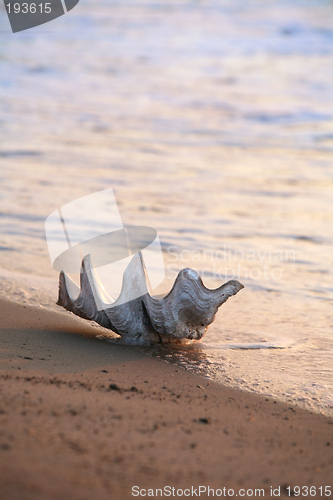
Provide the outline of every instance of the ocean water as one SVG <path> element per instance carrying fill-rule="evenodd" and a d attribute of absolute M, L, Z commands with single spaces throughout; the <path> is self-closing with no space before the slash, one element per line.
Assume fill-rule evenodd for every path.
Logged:
<path fill-rule="evenodd" d="M 57 310 L 57 274 L 50 265 L 44 231 L 45 218 L 55 209 L 75 199 L 103 189 L 113 188 L 124 224 L 143 224 L 157 229 L 161 241 L 167 277 L 156 293 L 167 293 L 179 269 L 190 266 L 200 272 L 207 287 L 216 287 L 228 279 L 237 278 L 246 287 L 222 306 L 202 342 L 183 346 L 143 348 L 150 354 L 226 384 L 298 404 L 312 410 L 333 415 L 333 274 L 333 5 L 331 1 L 236 0 L 158 1 L 82 1 L 69 14 L 38 28 L 12 35 L 2 3 L 0 9 L 0 295 L 14 300 Z"/>

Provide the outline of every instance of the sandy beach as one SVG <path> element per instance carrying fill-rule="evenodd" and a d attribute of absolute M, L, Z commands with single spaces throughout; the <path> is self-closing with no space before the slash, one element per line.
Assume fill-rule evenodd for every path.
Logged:
<path fill-rule="evenodd" d="M 80 1 L 72 11 L 42 26 L 12 34 L 4 3 L 0 6 L 0 500 L 123 500 L 139 497 L 239 498 L 275 497 L 328 498 L 333 495 L 333 379 L 332 306 L 333 233 L 332 214 L 333 186 L 333 3 L 326 0 L 305 3 L 298 0 L 162 0 Z M 165 281 L 152 285 L 154 295 L 168 294 L 180 269 L 191 268 L 201 276 L 206 287 L 213 289 L 232 279 L 238 279 L 245 288 L 222 307 L 201 343 L 172 346 L 131 346 L 107 341 L 107 331 L 56 306 L 59 270 L 53 263 L 71 246 L 110 232 L 110 209 L 98 210 L 102 190 L 113 189 L 122 225 L 152 228 L 159 237 L 165 270 Z M 94 193 L 99 197 L 94 209 L 79 205 L 71 228 L 65 206 Z M 55 211 L 62 217 L 54 220 L 54 239 L 45 232 L 45 223 Z M 59 253 L 50 252 L 49 242 L 62 243 Z M 105 284 L 106 267 L 100 266 L 97 272 Z M 109 274 L 120 287 L 111 296 L 116 301 L 122 281 Z"/>
<path fill-rule="evenodd" d="M 4 500 L 71 499 L 125 499 L 134 497 L 132 487 L 148 490 L 167 487 L 182 489 L 185 495 L 200 486 L 220 490 L 224 497 L 243 496 L 243 491 L 261 489 L 261 496 L 272 497 L 271 487 L 280 489 L 280 496 L 288 496 L 288 486 L 316 486 L 317 498 L 321 498 L 319 487 L 331 486 L 333 477 L 333 420 L 259 395 L 247 393 L 208 381 L 181 368 L 147 356 L 141 348 L 111 344 L 95 338 L 101 330 L 67 313 L 59 313 L 1 300 L 0 369 L 0 498 Z M 201 490 L 201 498 L 208 498 L 208 493 Z"/>

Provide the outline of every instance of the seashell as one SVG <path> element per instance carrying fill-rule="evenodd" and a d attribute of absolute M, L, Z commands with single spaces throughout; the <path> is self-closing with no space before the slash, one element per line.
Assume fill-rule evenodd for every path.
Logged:
<path fill-rule="evenodd" d="M 103 287 L 92 264 L 90 255 L 85 256 L 82 261 L 80 277 L 80 287 L 67 275 L 62 270 L 59 277 L 59 296 L 57 304 L 83 318 L 94 321 L 118 334 L 128 342 L 145 343 L 162 343 L 175 342 L 185 339 L 201 339 L 214 319 L 218 309 L 230 296 L 234 295 L 243 288 L 242 284 L 235 280 L 231 280 L 214 290 L 205 287 L 200 276 L 194 271 L 188 268 L 180 271 L 170 292 L 163 298 L 152 297 L 148 291 L 142 255 L 139 251 L 133 257 L 124 273 L 121 292 L 117 300 L 111 304 L 104 302 L 105 298 Z"/>

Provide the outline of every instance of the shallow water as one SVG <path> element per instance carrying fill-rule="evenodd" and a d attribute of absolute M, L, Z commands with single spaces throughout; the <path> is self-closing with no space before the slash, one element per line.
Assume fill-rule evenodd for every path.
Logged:
<path fill-rule="evenodd" d="M 332 272 L 333 248 L 333 162 L 333 4 L 325 1 L 183 1 L 81 2 L 71 13 L 43 27 L 12 35 L 0 3 L 0 218 L 1 294 L 12 299 L 56 309 L 57 275 L 49 262 L 44 232 L 44 220 L 54 209 L 79 197 L 107 188 L 113 187 L 124 224 L 144 224 L 157 229 L 163 246 L 167 277 L 156 293 L 168 292 L 178 269 L 191 266 L 202 274 L 206 286 L 215 287 L 234 276 L 246 286 L 223 306 L 201 343 L 178 347 L 147 349 L 151 353 L 228 384 L 300 404 L 318 411 L 333 414 Z"/>

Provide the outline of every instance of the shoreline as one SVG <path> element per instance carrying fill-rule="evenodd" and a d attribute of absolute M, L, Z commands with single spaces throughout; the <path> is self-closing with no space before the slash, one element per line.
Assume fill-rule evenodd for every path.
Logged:
<path fill-rule="evenodd" d="M 96 339 L 99 329 L 72 316 L 18 304 L 0 299 L 1 334 L 0 339 L 0 473 L 1 480 L 0 499 L 57 499 L 69 497 L 76 499 L 132 498 L 132 486 L 155 489 L 164 487 L 189 488 L 204 485 L 217 489 L 263 489 L 266 497 L 270 495 L 270 488 L 280 488 L 281 495 L 286 494 L 288 486 L 329 486 L 333 477 L 333 419 L 259 395 L 224 386 L 146 355 L 140 348 L 104 342 Z"/>
<path fill-rule="evenodd" d="M 223 327 L 221 314 L 215 320 L 201 343 L 184 345 L 184 349 L 173 344 L 165 349 L 161 345 L 149 346 L 137 344 L 142 349 L 152 350 L 153 357 L 173 363 L 207 379 L 229 387 L 275 399 L 288 404 L 294 404 L 310 412 L 322 413 L 333 419 L 333 400 L 328 394 L 332 394 L 332 381 L 318 377 L 316 371 L 317 359 L 309 374 L 310 352 L 303 360 L 302 375 L 296 374 L 291 368 L 296 362 L 298 367 L 297 346 L 308 340 L 305 324 L 299 324 L 299 332 L 305 332 L 291 339 L 279 336 L 281 328 L 269 332 L 259 327 L 258 333 L 250 333 L 251 342 L 246 334 L 240 337 L 239 333 L 243 331 L 244 325 L 237 317 L 240 306 L 232 299 L 223 310 L 223 318 L 233 326 L 233 330 L 229 334 L 228 343 L 216 345 L 220 353 L 215 352 L 210 360 L 210 354 L 214 347 L 211 340 L 214 336 L 218 344 L 220 337 L 215 334 Z M 0 296 L 0 300 L 6 300 L 13 303 L 52 312 L 59 315 L 75 318 L 71 313 L 56 305 L 58 280 L 34 275 L 24 275 L 0 269 L 0 273 L 4 281 Z M 97 329 L 101 340 L 112 340 L 114 333 L 92 322 L 76 318 L 84 332 L 87 325 Z M 228 358 L 228 367 L 220 371 L 219 356 Z M 280 348 L 280 343 L 284 348 L 283 358 L 277 361 L 278 354 L 276 350 Z M 288 357 L 288 343 L 295 345 L 297 349 Z M 251 358 L 243 359 L 247 348 L 252 350 Z M 241 342 L 235 343 L 231 340 L 234 335 Z M 267 351 L 275 350 L 274 359 Z M 323 342 L 317 350 L 325 347 Z M 237 356 L 232 355 L 233 350 L 237 351 Z M 319 353 L 312 349 L 315 357 Z M 261 354 L 265 351 L 266 360 Z M 247 306 L 246 315 L 251 306 Z M 260 366 L 263 360 L 266 366 Z M 269 364 L 268 358 L 274 363 Z M 272 348 L 266 345 L 272 343 Z M 284 314 L 289 313 L 283 309 Z M 252 326 L 252 332 L 256 330 Z M 133 348 L 136 344 L 130 344 Z"/>

